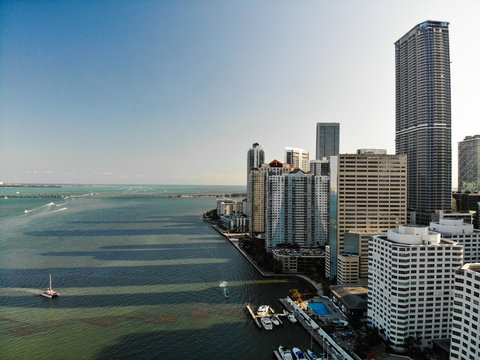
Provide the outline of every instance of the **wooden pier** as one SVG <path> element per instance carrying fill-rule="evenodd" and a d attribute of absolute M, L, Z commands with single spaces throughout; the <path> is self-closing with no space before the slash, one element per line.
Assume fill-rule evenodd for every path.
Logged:
<path fill-rule="evenodd" d="M 257 316 L 256 316 L 250 306 L 250 305 L 247 304 L 246 307 L 253 319 L 259 329 L 263 328 L 262 327 L 259 321 L 258 320 Z"/>

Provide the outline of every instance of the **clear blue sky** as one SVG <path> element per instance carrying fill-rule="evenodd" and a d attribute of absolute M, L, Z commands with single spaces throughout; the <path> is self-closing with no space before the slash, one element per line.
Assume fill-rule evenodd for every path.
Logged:
<path fill-rule="evenodd" d="M 455 175 L 457 142 L 465 136 L 480 133 L 480 117 L 478 106 L 480 77 L 478 35 L 479 1 L 292 1 L 18 1 L 2 0 L 0 6 L 0 181 L 46 183 L 225 184 L 244 184 L 246 180 L 246 152 L 254 141 L 265 146 L 267 160 L 282 159 L 284 146 L 302 147 L 315 157 L 315 122 L 341 122 L 341 152 L 353 152 L 358 148 L 385 148 L 394 153 L 394 42 L 415 25 L 427 19 L 450 21 L 452 88 L 452 143 Z"/>

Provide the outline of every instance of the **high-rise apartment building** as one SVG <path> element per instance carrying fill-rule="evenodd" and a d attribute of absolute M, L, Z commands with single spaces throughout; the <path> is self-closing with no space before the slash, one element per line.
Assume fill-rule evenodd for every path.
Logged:
<path fill-rule="evenodd" d="M 413 28 L 395 43 L 396 91 L 396 154 L 408 154 L 408 210 L 411 215 L 410 222 L 428 225 L 435 210 L 451 211 L 451 107 L 449 41 L 449 26 L 448 22 L 426 21 Z"/>
<path fill-rule="evenodd" d="M 268 176 L 275 175 L 279 175 L 290 172 L 294 169 L 288 164 L 284 164 L 276 160 L 275 160 L 266 165 L 261 165 L 257 168 L 253 168 L 250 172 L 248 179 L 247 198 L 247 202 L 249 225 L 250 233 L 265 233 L 265 197 L 266 183 Z"/>
<path fill-rule="evenodd" d="M 455 284 L 452 317 L 452 324 L 450 352 L 450 359 L 467 360 L 480 359 L 480 339 L 479 335 L 480 323 L 480 263 L 470 263 L 465 265 L 455 273 Z"/>
<path fill-rule="evenodd" d="M 330 274 L 325 274 L 331 278 L 337 276 L 337 265 L 338 255 L 345 251 L 344 242 L 344 236 L 346 232 L 368 233 L 384 233 L 406 223 L 407 160 L 405 155 L 387 155 L 369 151 L 368 153 L 356 154 L 342 154 L 330 157 L 330 224 L 328 258 L 326 258 L 326 268 L 330 269 Z"/>
<path fill-rule="evenodd" d="M 325 157 L 319 160 L 310 160 L 310 171 L 313 175 L 322 176 L 329 176 L 329 159 Z"/>
<path fill-rule="evenodd" d="M 432 342 L 436 339 L 448 339 L 450 335 L 451 313 L 451 308 L 454 301 L 453 292 L 456 285 L 454 281 L 455 270 L 462 265 L 463 246 L 457 244 L 442 242 L 439 233 L 429 231 L 428 227 L 408 226 L 400 226 L 398 230 L 390 230 L 387 235 L 374 236 L 369 247 L 368 292 L 368 309 L 367 314 L 370 325 L 378 328 L 385 339 L 389 339 L 394 349 L 400 351 L 404 350 L 405 341 L 410 337 L 414 339 L 420 338 L 422 347 L 432 347 Z"/>
<path fill-rule="evenodd" d="M 321 160 L 322 158 L 337 155 L 339 154 L 339 141 L 340 123 L 317 123 L 316 134 L 316 159 Z"/>
<path fill-rule="evenodd" d="M 473 215 L 473 224 L 475 229 L 480 229 L 480 193 L 456 192 L 453 195 L 454 201 L 455 211 L 462 212 L 467 212 Z"/>
<path fill-rule="evenodd" d="M 266 189 L 266 211 L 265 238 L 267 251 L 280 244 L 296 244 L 303 248 L 318 247 L 325 244 L 328 238 L 328 202 L 329 176 L 315 176 L 297 169 L 288 174 L 268 176 Z"/>
<path fill-rule="evenodd" d="M 458 190 L 461 191 L 467 190 L 471 192 L 480 192 L 480 135 L 473 136 L 468 136 L 462 141 L 458 143 Z"/>
<path fill-rule="evenodd" d="M 250 175 L 252 169 L 258 169 L 261 165 L 265 163 L 265 155 L 264 148 L 257 143 L 254 143 L 247 153 L 247 202 L 251 198 L 250 189 Z M 251 208 L 248 205 L 246 211 L 248 216 L 248 212 Z"/>
<path fill-rule="evenodd" d="M 249 174 L 251 169 L 255 168 L 259 168 L 260 166 L 261 165 L 265 163 L 265 156 L 264 147 L 258 144 L 259 143 L 254 143 L 250 149 L 248 150 L 247 157 L 247 174 Z"/>
<path fill-rule="evenodd" d="M 309 164 L 309 152 L 305 150 L 297 148 L 287 147 L 285 149 L 285 163 L 290 164 L 294 168 L 299 169 L 305 172 L 308 172 L 310 167 Z"/>
<path fill-rule="evenodd" d="M 472 222 L 472 214 L 442 214 L 438 222 L 431 222 L 429 228 L 433 231 L 440 233 L 442 240 L 456 243 L 464 247 L 464 263 L 475 263 L 480 262 L 480 230 L 474 229 Z"/>

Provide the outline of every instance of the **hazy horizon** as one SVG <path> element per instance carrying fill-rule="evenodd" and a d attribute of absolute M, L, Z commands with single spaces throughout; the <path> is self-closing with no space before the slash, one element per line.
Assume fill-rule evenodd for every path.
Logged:
<path fill-rule="evenodd" d="M 7 183 L 92 184 L 123 184 L 246 185 L 246 152 L 256 141 L 265 147 L 266 161 L 284 160 L 284 148 L 288 146 L 306 149 L 314 159 L 316 122 L 340 122 L 340 153 L 352 153 L 361 148 L 383 148 L 393 155 L 395 132 L 395 81 L 394 42 L 416 25 L 428 19 L 449 22 L 452 96 L 452 183 L 455 189 L 457 181 L 457 143 L 466 136 L 480 133 L 478 106 L 480 71 L 477 62 L 480 52 L 476 44 L 476 17 L 480 12 L 480 2 L 474 0 L 385 2 L 381 1 L 265 1 L 218 2 L 161 1 L 139 2 L 130 0 L 85 2 L 63 1 L 4 1 L 0 2 L 0 48 L 0 181 Z"/>

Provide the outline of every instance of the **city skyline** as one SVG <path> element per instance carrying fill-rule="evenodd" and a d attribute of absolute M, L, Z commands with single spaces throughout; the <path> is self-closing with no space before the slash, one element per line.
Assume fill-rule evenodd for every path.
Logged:
<path fill-rule="evenodd" d="M 213 2 L 198 4 L 185 2 L 137 3 L 132 1 L 83 3 L 65 2 L 48 3 L 3 1 L 0 7 L 2 25 L 0 68 L 0 181 L 33 183 L 246 184 L 245 149 L 255 141 L 265 147 L 265 161 L 282 160 L 284 147 L 288 145 L 315 152 L 315 127 L 317 122 L 339 122 L 341 127 L 340 153 L 353 153 L 358 148 L 383 148 L 394 154 L 395 112 L 394 42 L 415 24 L 429 19 L 450 22 L 452 101 L 452 183 L 457 186 L 457 143 L 466 136 L 478 133 L 475 84 L 480 80 L 480 71 L 475 63 L 479 50 L 474 46 L 475 16 L 480 10 L 480 3 L 462 0 L 461 5 L 431 1 L 415 2 L 415 11 L 407 4 L 385 4 L 379 1 L 339 3 L 319 2 L 292 3 L 267 1 L 220 4 Z M 362 38 L 352 36 L 362 28 Z M 294 121 L 294 132 L 288 125 Z"/>

